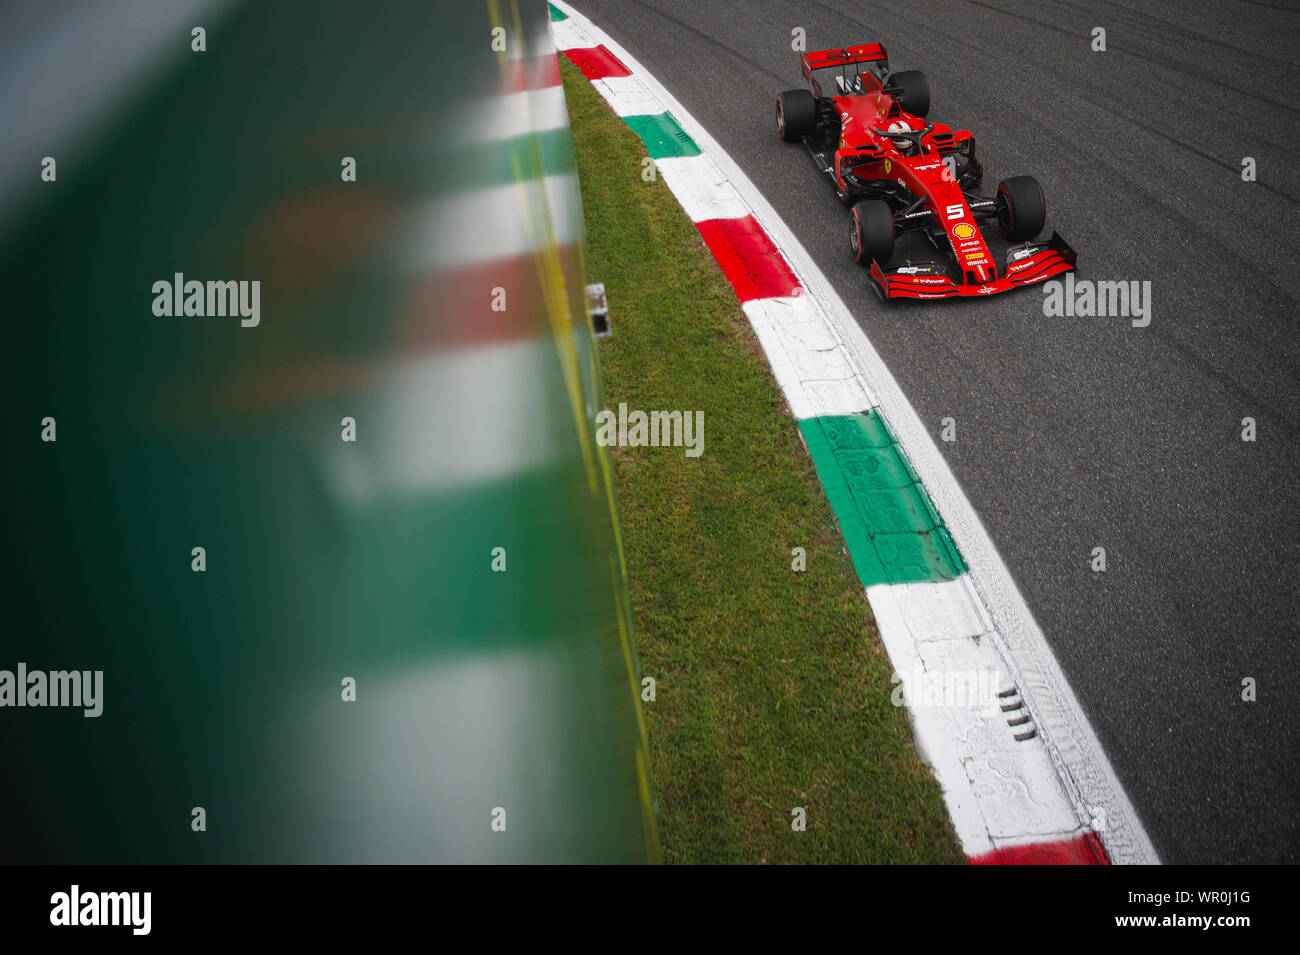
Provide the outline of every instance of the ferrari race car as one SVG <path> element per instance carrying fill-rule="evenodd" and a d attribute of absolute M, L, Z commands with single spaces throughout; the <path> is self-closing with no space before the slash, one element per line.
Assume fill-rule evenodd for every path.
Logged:
<path fill-rule="evenodd" d="M 851 206 L 850 246 L 857 262 L 869 266 L 872 284 L 885 301 L 895 298 L 931 299 L 994 294 L 1042 281 L 1075 268 L 1076 252 L 1055 232 L 1047 242 L 1033 242 L 1045 226 L 1047 202 L 1036 179 L 1021 175 L 1002 180 L 993 198 L 975 195 L 983 176 L 972 133 L 925 121 L 932 97 L 925 73 L 915 70 L 890 73 L 885 47 L 879 43 L 801 54 L 802 73 L 812 88 L 783 91 L 775 101 L 777 133 L 786 142 L 802 140 L 820 169 L 831 179 L 841 200 Z M 992 219 L 1009 244 L 1000 267 L 979 224 Z M 821 84 L 833 79 L 834 86 L 826 96 Z"/>

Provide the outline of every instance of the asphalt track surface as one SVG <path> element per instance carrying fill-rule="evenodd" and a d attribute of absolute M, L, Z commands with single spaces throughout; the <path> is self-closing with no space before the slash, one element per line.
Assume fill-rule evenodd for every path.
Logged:
<path fill-rule="evenodd" d="M 1243 2 L 1127 3 L 750 0 L 574 0 L 579 7 L 653 72 L 734 158 L 792 228 L 837 289 L 933 434 L 1039 620 L 1164 863 L 1300 862 L 1300 728 L 1300 599 L 1300 333 L 1297 328 L 1300 183 L 1293 174 L 1300 143 L 1300 84 L 1295 71 L 1300 5 Z M 875 41 L 886 43 L 893 69 L 924 69 L 934 90 L 930 118 L 974 132 L 984 164 L 986 195 L 1007 175 L 1034 174 L 1048 197 L 1048 223 L 1079 251 L 1079 278 L 1152 282 L 1152 324 L 1137 329 L 1124 317 L 1045 318 L 1040 288 L 980 301 L 883 306 L 848 253 L 847 213 L 802 147 L 777 140 L 772 115 L 775 93 L 803 85 L 790 31 L 803 27 L 809 50 Z M 938 441 L 944 417 L 956 419 L 957 442 Z M 1089 555 L 1099 546 L 1106 550 L 1107 571 L 1094 572 Z M 1242 418 L 1257 421 L 1257 441 L 1241 441 Z M 1257 160 L 1257 182 L 1240 178 L 1245 156 Z M 1089 48 L 1097 25 L 1106 28 L 1106 52 Z M 1240 700 L 1246 677 L 1257 681 L 1257 702 Z"/>

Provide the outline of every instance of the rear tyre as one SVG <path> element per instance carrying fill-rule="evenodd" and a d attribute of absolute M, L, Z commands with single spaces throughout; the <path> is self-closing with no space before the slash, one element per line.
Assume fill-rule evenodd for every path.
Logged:
<path fill-rule="evenodd" d="M 894 242 L 894 233 L 892 211 L 886 202 L 878 200 L 861 200 L 852 207 L 851 214 L 850 245 L 856 262 L 867 267 L 873 260 L 883 265 L 893 256 Z"/>
<path fill-rule="evenodd" d="M 927 76 L 922 70 L 908 70 L 890 74 L 886 86 L 898 87 L 898 91 L 891 94 L 905 112 L 924 118 L 930 109 L 931 94 Z"/>
<path fill-rule="evenodd" d="M 1046 206 L 1045 197 L 1037 180 L 1029 176 L 1018 176 L 1003 180 L 999 185 L 995 202 L 999 229 L 1003 236 L 1012 241 L 1023 241 L 1035 238 L 1044 229 L 1046 218 Z"/>
<path fill-rule="evenodd" d="M 810 91 L 802 89 L 794 89 L 779 94 L 776 101 L 776 117 L 777 133 L 784 141 L 795 141 L 813 133 L 816 125 L 816 99 Z"/>

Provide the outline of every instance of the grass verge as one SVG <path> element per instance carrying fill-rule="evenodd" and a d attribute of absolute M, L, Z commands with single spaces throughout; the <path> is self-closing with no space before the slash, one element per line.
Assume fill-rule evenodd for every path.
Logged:
<path fill-rule="evenodd" d="M 644 705 L 665 861 L 695 863 L 958 863 L 964 861 L 935 780 L 915 752 L 905 711 L 891 704 L 891 667 L 800 434 L 735 295 L 695 229 L 663 182 L 642 180 L 644 147 L 571 63 L 560 57 L 586 212 L 588 274 L 607 285 L 614 335 L 599 344 L 606 401 L 613 409 L 704 411 L 704 451 L 690 459 L 677 447 L 613 448 L 638 651 L 644 672 L 657 681 L 657 700 Z M 807 831 L 792 830 L 793 808 L 806 809 Z M 806 549 L 806 571 L 792 570 L 794 547 Z"/>

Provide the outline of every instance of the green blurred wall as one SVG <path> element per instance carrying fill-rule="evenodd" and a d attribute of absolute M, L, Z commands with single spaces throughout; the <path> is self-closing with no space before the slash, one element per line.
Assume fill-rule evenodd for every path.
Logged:
<path fill-rule="evenodd" d="M 50 144 L 58 181 L 42 183 L 35 154 L 18 216 L 0 223 L 0 284 L 5 296 L 3 573 L 6 597 L 0 668 L 103 670 L 104 715 L 90 720 L 76 710 L 0 708 L 0 862 L 350 862 L 649 861 L 658 857 L 609 459 L 592 441 L 592 413 L 604 405 L 582 297 L 581 237 L 557 226 L 582 220 L 568 130 L 522 132 L 486 124 L 509 95 L 553 81 L 546 3 L 328 2 L 235 4 L 211 10 L 205 53 L 191 52 L 188 26 L 167 38 L 150 82 L 121 103 L 96 134 Z M 261 324 L 245 329 L 236 317 L 155 317 L 151 285 L 178 272 L 193 280 L 260 280 Z M 41 110 L 39 88 L 26 88 L 9 120 Z M 356 157 L 358 181 L 340 181 L 341 157 Z M 357 679 L 357 702 L 341 701 L 342 678 Z M 191 571 L 192 547 L 206 548 L 207 571 Z M 57 419 L 57 442 L 40 440 L 45 416 Z M 194 806 L 207 810 L 207 832 L 191 831 Z M 491 49 L 493 25 L 506 29 L 507 52 Z M 492 572 L 492 548 L 506 548 L 506 572 Z M 356 419 L 356 442 L 341 440 L 342 418 Z M 494 807 L 506 809 L 506 832 L 489 828 Z M 506 310 L 490 308 L 495 288 L 506 290 Z"/>

